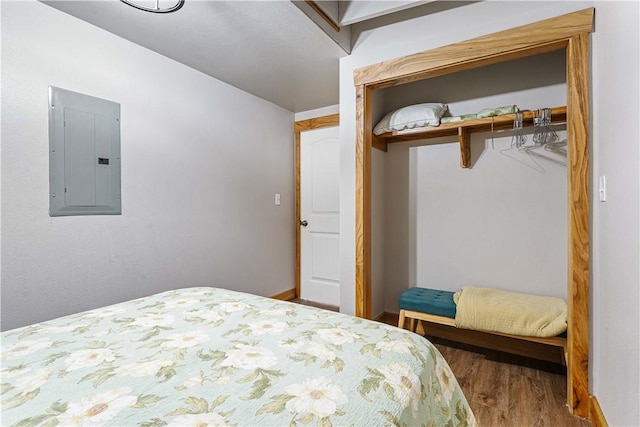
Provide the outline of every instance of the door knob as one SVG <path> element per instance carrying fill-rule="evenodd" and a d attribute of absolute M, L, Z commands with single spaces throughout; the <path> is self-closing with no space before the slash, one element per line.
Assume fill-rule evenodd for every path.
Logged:
<path fill-rule="evenodd" d="M 304 227 L 307 227 L 308 223 L 306 220 L 302 220 L 304 221 L 300 221 L 300 225 Z"/>

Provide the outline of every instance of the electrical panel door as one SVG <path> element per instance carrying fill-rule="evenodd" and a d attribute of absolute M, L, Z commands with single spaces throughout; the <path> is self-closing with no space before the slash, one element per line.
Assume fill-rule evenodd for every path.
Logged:
<path fill-rule="evenodd" d="M 54 87 L 49 87 L 50 185 L 50 207 L 49 212 L 51 216 L 121 214 L 120 151 L 120 104 Z"/>

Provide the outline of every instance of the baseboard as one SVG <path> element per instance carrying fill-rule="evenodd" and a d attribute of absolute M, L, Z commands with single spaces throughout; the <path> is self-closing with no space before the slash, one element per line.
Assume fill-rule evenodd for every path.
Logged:
<path fill-rule="evenodd" d="M 399 314 L 395 313 L 383 312 L 375 318 L 373 319 L 376 321 L 392 325 L 397 325 L 398 323 Z"/>
<path fill-rule="evenodd" d="M 280 300 L 288 301 L 295 298 L 296 296 L 296 292 L 295 288 L 294 288 L 279 293 L 274 295 L 270 296 L 270 298 Z"/>
<path fill-rule="evenodd" d="M 590 403 L 589 418 L 592 423 L 592 427 L 608 427 L 608 424 L 605 418 L 601 408 L 598 402 L 596 397 L 594 395 L 590 395 Z"/>

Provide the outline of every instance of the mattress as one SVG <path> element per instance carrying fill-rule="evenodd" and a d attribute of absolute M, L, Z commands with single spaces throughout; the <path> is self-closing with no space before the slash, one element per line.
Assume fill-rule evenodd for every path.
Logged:
<path fill-rule="evenodd" d="M 474 417 L 448 365 L 433 345 L 418 335 L 383 324 L 337 313 L 218 288 L 187 288 L 163 293 L 5 332 L 2 336 L 1 380 L 2 384 L 2 426 L 33 426 L 100 425 L 152 427 L 194 425 L 280 426 L 383 425 L 475 425 Z"/>

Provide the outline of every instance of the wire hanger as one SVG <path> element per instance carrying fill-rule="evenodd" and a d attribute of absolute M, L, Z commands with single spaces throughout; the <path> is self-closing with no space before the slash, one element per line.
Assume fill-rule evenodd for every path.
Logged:
<path fill-rule="evenodd" d="M 533 142 L 538 146 L 542 146 L 548 143 L 556 141 L 558 137 L 557 133 L 551 127 L 551 108 L 541 108 L 537 110 L 533 120 L 534 126 Z"/>
<path fill-rule="evenodd" d="M 514 134 L 513 134 L 511 142 L 511 146 L 515 146 L 517 148 L 521 148 L 525 144 L 527 140 L 527 136 L 523 132 L 523 115 L 519 110 L 515 114 L 513 130 Z"/>
<path fill-rule="evenodd" d="M 514 120 L 513 131 L 510 147 L 499 151 L 500 153 L 526 166 L 543 173 L 545 170 L 543 164 L 537 160 L 545 160 L 559 165 L 566 166 L 566 140 L 560 141 L 558 136 L 552 127 L 550 108 L 541 108 L 536 111 L 533 119 L 534 131 L 532 139 L 532 143 L 527 144 L 527 137 L 524 132 L 524 119 L 523 115 L 520 111 L 516 112 Z M 524 163 L 523 159 L 508 153 L 515 148 L 520 153 L 525 154 L 528 161 Z M 550 153 L 548 154 L 539 151 L 541 148 Z"/>

